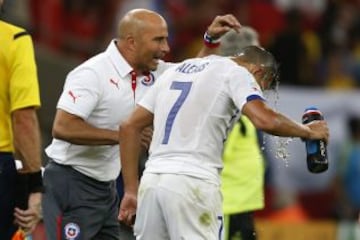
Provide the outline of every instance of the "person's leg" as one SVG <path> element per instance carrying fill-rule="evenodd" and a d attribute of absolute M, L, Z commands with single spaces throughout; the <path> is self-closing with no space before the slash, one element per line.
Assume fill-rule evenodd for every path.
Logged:
<path fill-rule="evenodd" d="M 157 194 L 157 185 L 159 181 L 160 175 L 158 174 L 150 174 L 148 173 L 143 175 L 139 188 L 138 201 L 135 225 L 134 226 L 134 231 L 137 240 L 147 240 L 151 239 L 162 240 L 170 240 L 166 227 L 165 220 L 163 217 L 162 211 L 159 205 Z"/>
<path fill-rule="evenodd" d="M 117 218 L 118 201 L 114 183 L 96 181 L 78 172 L 70 167 L 53 163 L 49 163 L 45 170 L 44 178 L 45 192 L 43 198 L 43 205 L 45 228 L 46 226 L 47 239 L 72 239 L 81 240 L 94 239 L 98 234 L 103 240 L 112 239 L 119 239 L 119 232 Z M 105 222 L 108 228 L 104 236 L 101 235 Z M 113 225 L 109 223 L 111 220 Z"/>
<path fill-rule="evenodd" d="M 228 233 L 229 238 L 227 239 L 236 239 L 236 237 L 240 237 L 241 240 L 255 240 L 257 239 L 254 221 L 253 216 L 253 212 L 243 212 L 245 213 L 234 214 L 229 216 L 229 235 Z"/>
<path fill-rule="evenodd" d="M 15 204 L 15 196 L 16 174 L 16 169 L 14 159 L 10 153 L 0 153 L 0 239 L 6 240 L 11 239 L 11 237 L 15 232 L 17 228 L 13 223 L 14 218 L 13 217 L 14 210 Z"/>
<path fill-rule="evenodd" d="M 105 210 L 95 210 L 99 214 L 103 217 L 103 222 L 102 226 L 100 230 L 92 240 L 114 240 L 118 239 L 123 240 L 130 240 L 135 239 L 132 229 L 129 230 L 132 230 L 125 233 L 120 231 L 120 227 L 118 219 L 119 207 L 119 199 L 117 191 L 115 185 L 115 181 L 111 186 L 111 191 L 103 199 L 107 199 L 109 200 L 104 200 L 105 204 Z M 98 204 L 102 205 L 100 202 Z M 104 213 L 102 214 L 101 211 Z"/>
<path fill-rule="evenodd" d="M 59 240 L 61 235 L 61 227 L 60 225 L 62 217 L 62 211 L 66 208 L 68 204 L 67 197 L 69 191 L 68 178 L 67 180 L 68 175 L 66 171 L 53 163 L 49 162 L 45 168 L 43 179 L 44 189 L 42 200 L 42 205 L 44 225 L 47 239 Z"/>
<path fill-rule="evenodd" d="M 116 180 L 116 187 L 119 198 L 122 199 L 122 198 L 124 194 L 124 185 L 121 171 L 117 179 Z"/>
<path fill-rule="evenodd" d="M 132 228 L 124 224 L 120 223 L 120 233 L 119 235 L 121 240 L 135 240 L 136 238 L 135 236 Z"/>
<path fill-rule="evenodd" d="M 224 214 L 224 234 L 223 239 L 226 240 L 230 240 L 230 238 L 231 240 L 229 231 L 230 229 L 229 230 L 230 226 L 229 228 L 230 222 L 230 215 L 228 214 Z M 239 235 L 238 239 L 240 239 L 240 232 L 239 234 L 238 237 Z M 236 237 L 235 239 L 237 239 Z"/>
<path fill-rule="evenodd" d="M 193 240 L 197 239 L 218 240 L 223 238 L 223 222 L 221 196 L 219 186 L 208 182 L 204 180 L 183 175 L 179 175 L 163 174 L 157 188 L 157 198 L 165 219 L 169 234 L 171 239 L 176 239 Z"/>

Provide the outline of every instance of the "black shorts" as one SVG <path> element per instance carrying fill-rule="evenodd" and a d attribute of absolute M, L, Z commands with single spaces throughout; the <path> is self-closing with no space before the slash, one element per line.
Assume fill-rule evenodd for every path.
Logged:
<path fill-rule="evenodd" d="M 12 154 L 7 152 L 0 152 L 0 240 L 10 240 L 12 235 L 14 234 L 17 228 L 13 223 L 14 218 L 13 216 L 16 198 L 15 193 L 16 177 L 17 173 L 14 159 Z"/>

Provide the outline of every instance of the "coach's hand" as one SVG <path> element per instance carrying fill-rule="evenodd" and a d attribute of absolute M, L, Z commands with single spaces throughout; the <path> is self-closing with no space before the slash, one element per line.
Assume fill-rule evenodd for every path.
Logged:
<path fill-rule="evenodd" d="M 127 225 L 132 227 L 134 225 L 136 212 L 137 204 L 137 198 L 136 194 L 129 193 L 125 192 L 124 195 L 124 196 L 120 204 L 120 208 L 118 218 L 119 221 Z"/>
<path fill-rule="evenodd" d="M 231 14 L 227 14 L 227 15 L 216 16 L 212 23 L 210 25 L 207 30 L 207 34 L 214 40 L 219 38 L 230 30 L 233 29 L 237 32 L 241 27 L 241 25 L 235 16 Z"/>

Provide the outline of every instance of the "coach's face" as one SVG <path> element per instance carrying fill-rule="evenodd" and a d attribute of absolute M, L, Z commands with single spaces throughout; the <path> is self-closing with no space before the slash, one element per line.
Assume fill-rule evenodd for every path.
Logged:
<path fill-rule="evenodd" d="M 158 19 L 153 19 L 144 25 L 142 29 L 137 38 L 137 61 L 139 69 L 146 71 L 152 71 L 156 70 L 160 60 L 170 51 L 168 43 L 168 31 L 166 22 L 160 18 Z"/>

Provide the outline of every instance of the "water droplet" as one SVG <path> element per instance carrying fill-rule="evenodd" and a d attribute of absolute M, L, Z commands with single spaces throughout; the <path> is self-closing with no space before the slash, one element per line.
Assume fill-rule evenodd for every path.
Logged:
<path fill-rule="evenodd" d="M 288 167 L 289 165 L 289 160 L 290 154 L 287 149 L 288 145 L 293 141 L 293 138 L 283 138 L 276 136 L 275 139 L 275 157 L 280 160 L 284 161 L 285 167 Z"/>

